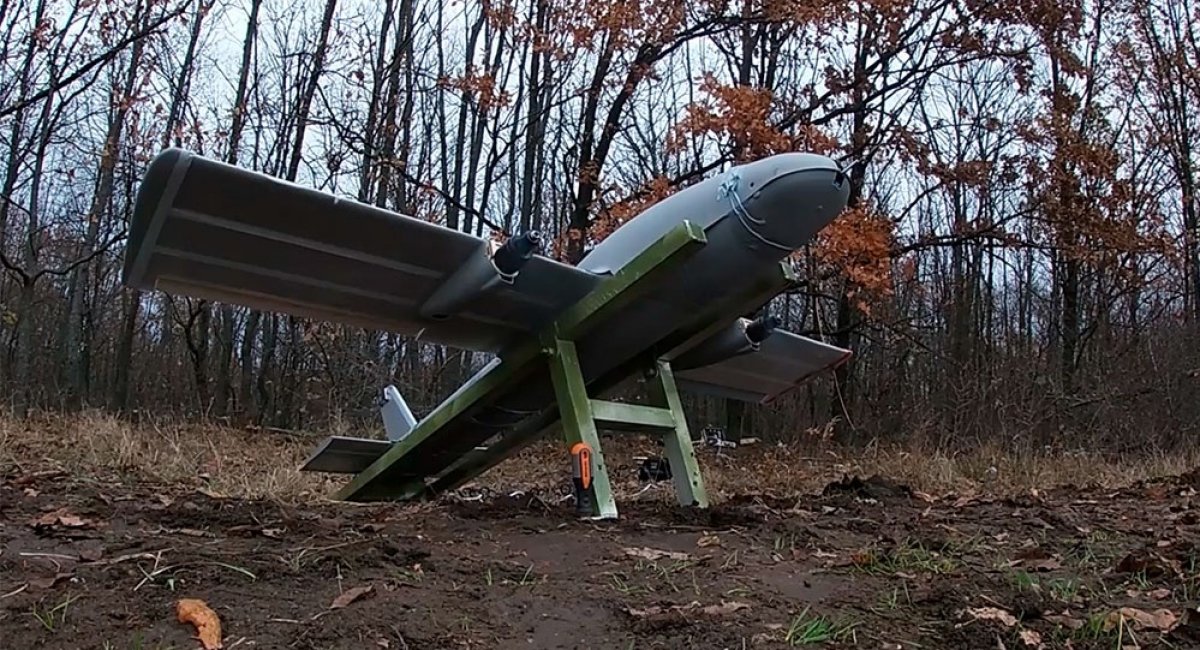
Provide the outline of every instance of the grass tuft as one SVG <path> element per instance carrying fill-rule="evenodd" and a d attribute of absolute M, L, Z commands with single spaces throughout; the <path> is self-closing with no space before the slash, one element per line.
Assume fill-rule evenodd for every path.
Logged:
<path fill-rule="evenodd" d="M 785 641 L 788 645 L 793 647 L 819 644 L 831 641 L 842 641 L 853 640 L 855 633 L 855 625 L 843 622 L 839 623 L 823 615 L 809 615 L 809 608 L 805 608 L 800 614 L 793 619 L 785 636 Z"/>

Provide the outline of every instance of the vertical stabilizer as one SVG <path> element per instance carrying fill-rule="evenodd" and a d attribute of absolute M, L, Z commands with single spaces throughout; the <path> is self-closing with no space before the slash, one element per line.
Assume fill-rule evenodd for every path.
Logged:
<path fill-rule="evenodd" d="M 412 431 L 416 424 L 413 414 L 395 386 L 389 385 L 383 390 L 383 401 L 380 410 L 388 440 L 394 443 L 400 441 Z"/>

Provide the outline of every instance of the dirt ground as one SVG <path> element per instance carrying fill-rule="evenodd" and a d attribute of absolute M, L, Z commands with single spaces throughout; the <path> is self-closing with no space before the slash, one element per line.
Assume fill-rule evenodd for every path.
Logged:
<path fill-rule="evenodd" d="M 287 504 L 225 497 L 204 487 L 157 484 L 117 473 L 84 478 L 61 470 L 12 466 L 0 486 L 0 648 L 200 648 L 195 628 L 175 618 L 179 599 L 201 599 L 220 617 L 224 648 L 768 648 L 802 646 L 837 648 L 1045 648 L 1200 647 L 1197 615 L 1200 472 L 1113 489 L 1058 489 L 1006 498 L 932 497 L 884 479 L 845 479 L 797 500 L 742 495 L 704 511 L 685 511 L 658 500 L 623 502 L 620 521 L 579 521 L 570 502 L 539 494 L 465 495 L 417 505 Z"/>

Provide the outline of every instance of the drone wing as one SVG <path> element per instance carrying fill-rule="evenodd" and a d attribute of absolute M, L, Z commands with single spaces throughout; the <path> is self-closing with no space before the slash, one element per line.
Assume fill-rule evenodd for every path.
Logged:
<path fill-rule="evenodd" d="M 763 341 L 756 352 L 735 356 L 714 364 L 678 372 L 676 378 L 681 388 L 699 393 L 758 403 L 770 402 L 820 372 L 832 369 L 844 363 L 851 355 L 850 351 L 795 334 L 777 330 Z"/>
<path fill-rule="evenodd" d="M 481 281 L 491 271 L 489 242 L 471 235 L 386 210 L 352 201 L 172 148 L 151 163 L 139 192 L 131 225 L 123 278 L 129 287 L 158 290 L 295 315 L 418 336 L 424 340 L 476 351 L 497 352 L 517 334 L 534 332 L 597 285 L 598 276 L 538 255 L 529 260 L 511 282 Z M 421 307 L 446 284 L 462 299 L 452 312 L 432 318 Z"/>

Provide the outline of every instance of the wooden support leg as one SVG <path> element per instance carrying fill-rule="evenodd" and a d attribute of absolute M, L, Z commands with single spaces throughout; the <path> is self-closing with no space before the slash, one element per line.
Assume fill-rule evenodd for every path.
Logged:
<path fill-rule="evenodd" d="M 659 360 L 656 364 L 656 372 L 658 380 L 655 384 L 656 397 L 661 406 L 670 410 L 674 416 L 675 424 L 674 429 L 663 434 L 664 444 L 673 479 L 675 492 L 680 505 L 707 508 L 709 504 L 700 469 L 694 451 L 690 434 L 672 370 L 668 362 Z"/>
<path fill-rule="evenodd" d="M 404 499 L 435 494 L 462 485 L 517 452 L 553 423 L 555 412 L 563 412 L 571 438 L 588 442 L 593 451 L 593 479 L 602 515 L 617 516 L 596 433 L 596 427 L 572 345 L 569 349 L 572 363 L 569 373 L 555 360 L 554 343 L 559 339 L 576 341 L 620 313 L 622 308 L 662 287 L 662 281 L 707 243 L 703 227 L 684 221 L 562 313 L 535 338 L 504 352 L 487 368 L 457 390 L 337 492 L 336 499 L 351 500 Z M 481 435 L 480 427 L 470 424 L 471 415 L 535 371 L 541 371 L 546 358 L 544 349 L 548 347 L 558 404 L 545 404 L 539 413 L 507 433 L 503 440 L 481 451 L 460 443 L 459 434 Z M 639 410 L 632 415 L 643 424 L 647 416 L 653 425 L 662 415 Z M 614 416 L 611 408 L 600 415 Z"/>
<path fill-rule="evenodd" d="M 581 441 L 591 449 L 592 512 L 604 519 L 618 517 L 617 509 L 606 468 L 589 399 L 573 341 L 555 340 L 552 354 L 549 359 L 550 371 L 558 401 L 562 424 L 568 450 Z"/>

